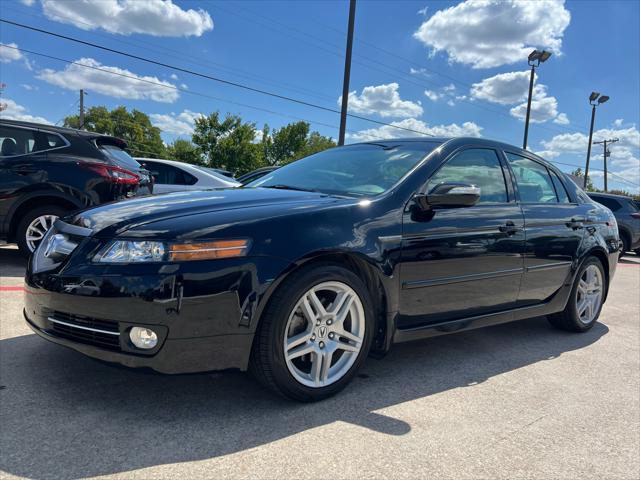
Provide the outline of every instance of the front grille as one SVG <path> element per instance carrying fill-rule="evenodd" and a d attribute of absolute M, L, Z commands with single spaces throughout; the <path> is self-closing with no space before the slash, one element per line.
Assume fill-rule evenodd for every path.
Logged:
<path fill-rule="evenodd" d="M 97 319 L 89 317 L 65 313 L 56 311 L 49 318 L 51 325 L 51 331 L 58 336 L 79 342 L 113 350 L 120 350 L 119 334 L 119 326 L 117 322 Z"/>

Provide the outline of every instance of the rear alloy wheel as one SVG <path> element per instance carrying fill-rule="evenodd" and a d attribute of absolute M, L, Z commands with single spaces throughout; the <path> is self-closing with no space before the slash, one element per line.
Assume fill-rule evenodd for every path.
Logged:
<path fill-rule="evenodd" d="M 568 301 L 564 311 L 548 316 L 549 321 L 556 327 L 564 330 L 582 332 L 589 330 L 595 323 L 600 315 L 606 290 L 605 276 L 602 264 L 596 257 L 589 257 L 582 265 L 577 275 Z"/>
<path fill-rule="evenodd" d="M 260 324 L 254 340 L 250 368 L 252 372 L 264 385 L 285 396 L 300 401 L 316 401 L 333 395 L 345 387 L 365 360 L 372 340 L 374 316 L 370 294 L 361 279 L 352 272 L 336 264 L 317 264 L 293 273 L 274 293 L 261 317 Z"/>
<path fill-rule="evenodd" d="M 27 256 L 34 252 L 44 237 L 47 231 L 52 227 L 56 220 L 62 216 L 66 215 L 68 211 L 61 207 L 54 206 L 46 207 L 40 207 L 30 211 L 23 217 L 18 225 L 16 232 L 16 239 L 21 253 L 25 256 Z"/>

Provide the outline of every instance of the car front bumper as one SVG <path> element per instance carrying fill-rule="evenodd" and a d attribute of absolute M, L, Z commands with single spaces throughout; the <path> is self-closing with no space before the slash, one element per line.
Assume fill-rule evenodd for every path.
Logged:
<path fill-rule="evenodd" d="M 25 280 L 25 299 L 24 316 L 30 328 L 41 337 L 58 344 L 69 347 L 91 357 L 132 367 L 147 367 L 162 373 L 185 373 L 229 369 L 247 370 L 253 338 L 257 324 L 257 306 L 277 273 L 286 267 L 286 262 L 266 257 L 247 257 L 209 262 L 187 262 L 167 267 L 126 265 L 99 269 L 95 274 L 87 273 L 87 268 L 59 273 L 44 272 L 34 273 L 29 268 Z M 134 347 L 128 335 L 134 326 L 149 328 L 158 335 L 158 343 L 153 349 L 144 350 Z"/>

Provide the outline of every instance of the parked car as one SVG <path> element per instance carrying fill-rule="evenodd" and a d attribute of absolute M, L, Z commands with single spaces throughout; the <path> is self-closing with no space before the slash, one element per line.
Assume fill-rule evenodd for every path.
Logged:
<path fill-rule="evenodd" d="M 289 164 L 243 188 L 204 192 L 179 192 L 102 206 L 59 220 L 34 255 L 26 272 L 25 315 L 29 326 L 41 337 L 103 360 L 170 373 L 249 368 L 268 388 L 300 401 L 320 400 L 336 393 L 350 381 L 371 351 L 381 356 L 395 343 L 544 315 L 556 328 L 583 333 L 596 323 L 617 265 L 619 240 L 614 214 L 592 201 L 559 170 L 532 153 L 513 146 L 478 138 L 434 139 L 379 140 L 330 149 Z M 99 291 L 73 290 L 88 279 Z"/>
<path fill-rule="evenodd" d="M 633 198 L 626 196 L 603 193 L 588 193 L 589 197 L 595 201 L 605 206 L 611 210 L 616 218 L 618 224 L 619 234 L 622 244 L 622 253 L 633 251 L 640 255 L 640 208 Z"/>
<path fill-rule="evenodd" d="M 135 159 L 149 171 L 154 180 L 154 193 L 165 193 L 177 191 L 236 187 L 242 184 L 228 177 L 221 175 L 212 169 L 175 161 L 160 159 L 140 158 Z"/>
<path fill-rule="evenodd" d="M 276 166 L 268 166 L 266 167 L 259 168 L 243 175 L 237 178 L 237 179 L 241 184 L 245 185 L 254 181 L 274 171 L 280 167 Z"/>
<path fill-rule="evenodd" d="M 139 195 L 152 193 L 152 184 L 148 173 L 125 152 L 126 144 L 122 139 L 89 132 L 33 123 L 0 119 L 0 239 L 17 243 L 21 252 L 27 256 L 36 248 L 46 232 L 56 219 L 78 209 Z"/>

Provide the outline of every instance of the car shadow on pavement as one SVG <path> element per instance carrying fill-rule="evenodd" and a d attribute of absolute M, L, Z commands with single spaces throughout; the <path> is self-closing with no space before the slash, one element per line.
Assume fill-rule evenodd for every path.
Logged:
<path fill-rule="evenodd" d="M 404 435 L 411 431 L 411 424 L 374 412 L 380 409 L 461 387 L 469 388 L 490 378 L 540 361 L 550 361 L 566 352 L 582 348 L 595 342 L 609 331 L 602 323 L 582 335 L 553 330 L 542 317 L 494 327 L 395 346 L 383 360 L 368 359 L 361 373 L 343 393 L 319 404 L 298 404 L 277 397 L 262 388 L 248 375 L 230 372 L 226 373 L 170 376 L 115 367 L 95 361 L 31 335 L 2 340 L 0 344 L 0 414 L 0 470 L 20 477 L 65 479 L 121 473 L 150 466 L 207 459 L 246 450 L 337 421 L 347 422 L 392 436 Z"/>

